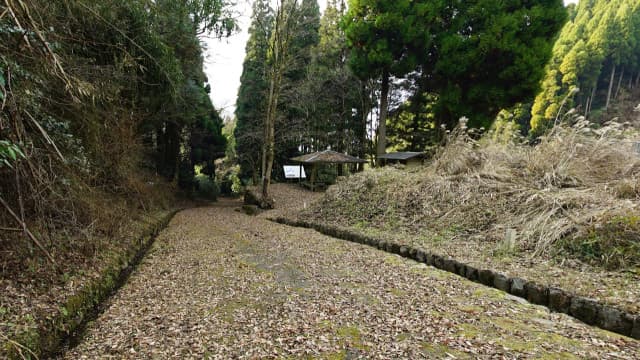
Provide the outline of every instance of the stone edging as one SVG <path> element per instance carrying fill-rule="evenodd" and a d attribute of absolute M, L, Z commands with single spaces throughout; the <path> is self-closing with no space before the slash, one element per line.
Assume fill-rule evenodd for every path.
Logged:
<path fill-rule="evenodd" d="M 99 278 L 79 290 L 77 294 L 68 298 L 62 308 L 64 310 L 49 319 L 43 329 L 39 329 L 37 336 L 29 347 L 32 352 L 41 358 L 52 358 L 60 354 L 68 347 L 72 347 L 79 342 L 87 324 L 91 321 L 96 319 L 103 310 L 102 306 L 108 298 L 112 296 L 117 290 L 125 284 L 129 276 L 148 251 L 159 233 L 168 225 L 171 220 L 181 209 L 177 209 L 169 212 L 146 229 L 132 247 L 118 258 L 114 263 L 102 272 Z M 21 354 L 8 353 L 10 358 L 20 358 Z"/>
<path fill-rule="evenodd" d="M 501 290 L 508 293 L 525 299 L 531 303 L 544 306 L 553 311 L 567 314 L 587 324 L 633 338 L 640 339 L 640 315 L 635 315 L 609 305 L 604 304 L 594 299 L 582 297 L 565 290 L 536 283 L 520 278 L 512 278 L 489 269 L 479 269 L 451 258 L 445 257 L 412 247 L 374 238 L 342 228 L 325 224 L 295 220 L 279 217 L 270 220 L 285 225 L 313 229 L 325 235 L 374 247 L 395 254 L 453 273 L 475 282 Z"/>

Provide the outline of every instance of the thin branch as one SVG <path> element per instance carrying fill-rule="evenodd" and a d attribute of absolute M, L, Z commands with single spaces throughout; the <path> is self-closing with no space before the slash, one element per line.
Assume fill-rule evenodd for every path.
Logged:
<path fill-rule="evenodd" d="M 25 356 L 22 350 L 25 350 L 37 360 L 39 359 L 38 357 L 32 350 L 25 346 L 11 339 L 7 336 L 3 334 L 0 333 L 0 336 L 7 342 L 15 347 L 19 353 L 20 357 L 25 360 L 30 358 L 30 357 Z"/>
<path fill-rule="evenodd" d="M 54 141 L 53 141 L 45 130 L 35 119 L 29 112 L 25 110 L 24 112 L 32 121 L 37 128 L 42 134 L 48 143 L 51 144 L 58 155 L 63 162 L 66 162 L 66 160 L 57 147 Z"/>
<path fill-rule="evenodd" d="M 57 265 L 54 259 L 48 251 L 44 247 L 41 243 L 30 231 L 27 227 L 26 223 L 21 220 L 9 206 L 1 196 L 0 198 L 0 202 L 14 219 L 22 226 L 23 230 L 28 237 L 35 243 L 46 256 L 54 267 L 57 269 Z"/>

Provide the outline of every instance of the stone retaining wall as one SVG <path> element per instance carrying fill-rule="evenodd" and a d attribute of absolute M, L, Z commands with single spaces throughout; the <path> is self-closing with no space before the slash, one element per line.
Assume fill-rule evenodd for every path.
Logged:
<path fill-rule="evenodd" d="M 99 278 L 91 282 L 81 289 L 77 293 L 66 300 L 62 307 L 63 311 L 47 320 L 45 324 L 34 333 L 17 334 L 18 340 L 27 339 L 27 350 L 12 348 L 7 355 L 9 359 L 31 358 L 31 354 L 38 358 L 53 358 L 60 354 L 66 347 L 74 345 L 80 338 L 88 322 L 97 318 L 101 311 L 101 305 L 125 283 L 129 276 L 150 248 L 159 232 L 164 229 L 179 210 L 175 210 L 165 213 L 161 219 L 150 225 L 139 236 L 138 241 L 125 253 L 115 259 L 111 266 L 103 270 Z"/>
<path fill-rule="evenodd" d="M 313 229 L 323 234 L 337 238 L 367 245 L 423 263 L 430 265 L 442 270 L 457 274 L 472 281 L 486 285 L 525 299 L 531 303 L 548 307 L 550 310 L 567 314 L 587 324 L 640 340 L 640 316 L 635 315 L 602 303 L 594 299 L 582 297 L 565 290 L 536 283 L 519 278 L 512 278 L 489 269 L 479 269 L 467 264 L 459 262 L 452 258 L 440 256 L 421 249 L 382 240 L 371 237 L 342 228 L 325 224 L 294 220 L 280 217 L 271 220 L 281 224 L 298 227 Z"/>

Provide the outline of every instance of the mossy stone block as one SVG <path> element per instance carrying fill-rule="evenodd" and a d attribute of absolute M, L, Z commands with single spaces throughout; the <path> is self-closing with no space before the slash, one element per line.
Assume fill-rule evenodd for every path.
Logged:
<path fill-rule="evenodd" d="M 479 279 L 479 274 L 478 269 L 472 266 L 467 264 L 466 266 L 465 264 L 465 272 L 464 276 L 468 279 L 472 281 L 478 281 Z"/>
<path fill-rule="evenodd" d="M 635 318 L 633 327 L 630 335 L 632 338 L 640 340 L 640 316 L 636 316 Z"/>
<path fill-rule="evenodd" d="M 495 274 L 493 271 L 487 269 L 483 269 L 478 271 L 478 278 L 480 282 L 481 283 L 487 286 L 493 286 Z"/>
<path fill-rule="evenodd" d="M 449 272 L 458 274 L 457 273 L 457 261 L 453 259 L 449 258 L 443 260 L 443 265 L 442 269 Z"/>
<path fill-rule="evenodd" d="M 444 267 L 444 258 L 438 255 L 435 254 L 431 257 L 433 257 L 433 262 L 431 265 L 439 269 L 443 269 Z"/>
<path fill-rule="evenodd" d="M 568 293 L 561 289 L 555 288 L 549 288 L 549 308 L 554 311 L 569 314 L 572 298 L 572 294 Z"/>
<path fill-rule="evenodd" d="M 404 246 L 400 246 L 399 251 L 399 255 L 404 257 L 408 257 L 409 255 L 409 249 L 408 247 L 403 245 Z"/>
<path fill-rule="evenodd" d="M 510 293 L 515 296 L 517 296 L 523 298 L 527 298 L 527 290 L 525 285 L 527 284 L 526 280 L 525 280 L 521 278 L 512 278 L 511 280 Z"/>
<path fill-rule="evenodd" d="M 542 285 L 531 282 L 527 282 L 525 285 L 526 293 L 527 293 L 526 298 L 530 303 L 546 306 L 548 306 L 549 302 L 549 293 L 548 288 Z"/>
<path fill-rule="evenodd" d="M 494 287 L 505 292 L 509 292 L 510 290 L 510 285 L 511 279 L 506 276 L 506 275 L 498 273 L 496 273 L 494 277 L 493 284 Z"/>
<path fill-rule="evenodd" d="M 597 325 L 604 329 L 621 334 L 626 336 L 630 336 L 633 328 L 634 319 L 627 313 L 610 306 L 603 306 L 598 313 L 598 323 Z"/>
<path fill-rule="evenodd" d="M 598 319 L 599 305 L 595 300 L 577 296 L 572 299 L 570 309 L 570 314 L 574 317 L 590 325 L 595 325 Z"/>

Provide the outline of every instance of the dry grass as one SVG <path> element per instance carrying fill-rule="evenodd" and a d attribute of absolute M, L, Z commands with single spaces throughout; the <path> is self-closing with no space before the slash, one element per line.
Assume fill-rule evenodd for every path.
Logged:
<path fill-rule="evenodd" d="M 426 230 L 486 235 L 489 240 L 501 242 L 507 229 L 516 229 L 519 248 L 537 255 L 551 255 L 561 248 L 570 250 L 577 256 L 612 267 L 640 265 L 640 256 L 638 214 L 640 157 L 633 149 L 634 131 L 614 122 L 595 130 L 583 119 L 572 126 L 559 126 L 533 147 L 516 140 L 507 144 L 496 143 L 489 135 L 476 140 L 466 130 L 463 124 L 450 135 L 447 145 L 440 150 L 429 165 L 415 171 L 400 171 L 391 167 L 359 174 L 330 188 L 322 202 L 307 214 L 349 224 L 361 223 L 380 228 L 401 228 L 416 232 Z M 615 237 L 615 243 L 602 236 L 602 228 Z"/>

